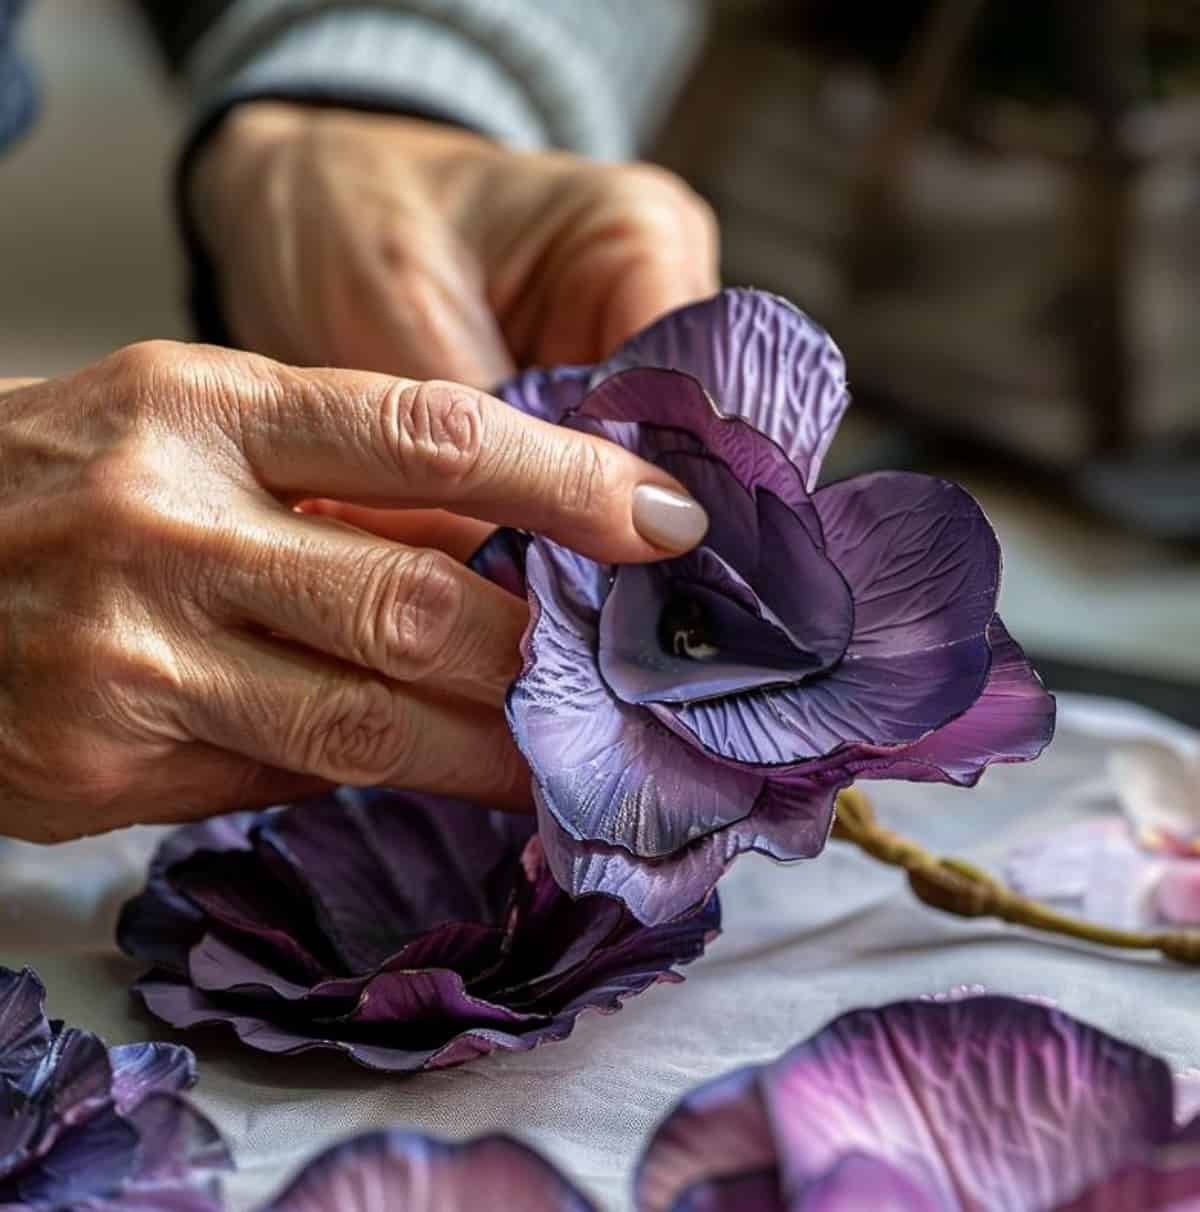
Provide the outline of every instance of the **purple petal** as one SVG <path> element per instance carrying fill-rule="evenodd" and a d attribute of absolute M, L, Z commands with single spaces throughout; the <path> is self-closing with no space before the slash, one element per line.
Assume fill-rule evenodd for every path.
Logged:
<path fill-rule="evenodd" d="M 708 584 L 683 580 L 669 569 L 651 565 L 629 565 L 621 567 L 601 613 L 598 646 L 599 667 L 608 687 L 626 704 L 683 703 L 765 686 L 789 684 L 822 667 L 821 658 L 799 648 L 746 585 L 714 553 L 705 552 Z M 681 594 L 706 612 L 706 637 L 719 651 L 711 660 L 697 660 L 665 649 L 659 621 L 671 600 Z"/>
<path fill-rule="evenodd" d="M 540 835 L 555 879 L 572 897 L 598 892 L 619 898 L 642 923 L 659 927 L 703 901 L 725 871 L 743 852 L 760 852 L 782 861 L 813 857 L 823 849 L 829 834 L 838 785 L 798 779 L 790 783 L 769 781 L 750 816 L 704 837 L 663 858 L 648 861 L 620 847 L 575 840 L 559 826 L 539 790 L 535 788 Z"/>
<path fill-rule="evenodd" d="M 829 1171 L 848 1152 L 873 1155 L 908 1177 L 942 1206 L 1055 1208 L 1126 1161 L 1139 1161 L 1147 1149 L 1170 1139 L 1173 1129 L 1171 1077 L 1163 1062 L 1055 1011 L 1017 999 L 982 997 L 946 1002 L 910 1002 L 845 1015 L 767 1069 L 762 1077 L 787 1189 L 795 1191 Z"/>
<path fill-rule="evenodd" d="M 494 532 L 468 561 L 468 567 L 472 570 L 518 597 L 525 598 L 524 555 L 527 539 L 517 531 L 503 528 Z"/>
<path fill-rule="evenodd" d="M 281 1025 L 271 1021 L 251 1003 L 244 1007 L 229 1006 L 182 982 L 147 977 L 136 983 L 133 989 L 151 1013 L 177 1028 L 186 1029 L 202 1026 L 223 1026 L 231 1029 L 244 1044 L 264 1052 L 290 1054 L 315 1049 L 325 1049 L 343 1052 L 367 1068 L 396 1072 L 414 1072 L 426 1066 L 437 1049 L 430 1047 L 411 1049 L 323 1038 L 311 1024 Z"/>
<path fill-rule="evenodd" d="M 651 369 L 630 369 L 608 378 L 591 392 L 563 423 L 601 435 L 651 462 L 679 469 L 686 479 L 688 472 L 682 456 L 699 456 L 725 464 L 741 488 L 753 496 L 761 491 L 769 492 L 790 509 L 818 547 L 822 547 L 821 524 L 802 472 L 776 443 L 743 420 L 720 413 L 698 380 L 680 372 Z M 708 501 L 711 513 L 718 514 L 724 494 L 716 501 Z M 708 480 L 699 481 L 702 495 Z"/>
<path fill-rule="evenodd" d="M 896 473 L 879 473 L 823 488 L 815 498 L 826 532 L 826 552 L 848 582 L 854 598 L 854 629 L 841 664 L 824 676 L 792 688 L 756 692 L 656 713 L 663 722 L 723 758 L 747 764 L 788 765 L 809 762 L 854 745 L 900 746 L 917 741 L 961 715 L 982 695 L 992 660 L 987 636 L 999 583 L 999 550 L 992 528 L 970 495 L 944 481 Z"/>
<path fill-rule="evenodd" d="M 920 741 L 896 754 L 864 747 L 859 753 L 868 759 L 853 765 L 857 778 L 902 778 L 913 781 L 940 781 L 972 787 L 991 764 L 1036 760 L 1053 738 L 1057 706 L 1022 651 L 1008 633 L 998 615 L 994 616 L 987 632 L 993 655 L 985 689 L 976 702 L 964 713 Z"/>
<path fill-rule="evenodd" d="M 630 707 L 617 700 L 605 685 L 596 658 L 598 624 L 594 612 L 584 614 L 571 596 L 568 581 L 571 564 L 560 559 L 561 548 L 535 539 L 526 558 L 533 617 L 526 641 L 526 667 L 508 699 L 509 720 L 516 740 L 530 764 L 550 812 L 571 836 L 593 838 L 648 856 L 671 854 L 693 839 L 749 814 L 763 784 L 759 775 L 717 766 L 657 725 L 641 708 Z"/>
<path fill-rule="evenodd" d="M 635 1200 L 639 1212 L 670 1212 L 685 1191 L 718 1178 L 762 1172 L 778 1200 L 780 1196 L 778 1178 L 775 1174 L 776 1151 L 756 1069 L 743 1069 L 726 1075 L 697 1088 L 683 1098 L 653 1133 L 637 1166 L 634 1181 Z M 695 1203 L 695 1207 L 738 1208 L 736 1203 L 723 1204 L 716 1198 Z"/>
<path fill-rule="evenodd" d="M 825 1173 L 809 1182 L 788 1201 L 787 1212 L 884 1212 L 955 1212 L 958 1205 L 946 1204 L 912 1176 L 870 1155 L 852 1153 L 842 1157 Z"/>
<path fill-rule="evenodd" d="M 527 415 L 557 424 L 567 412 L 576 407 L 586 394 L 593 372 L 592 366 L 566 366 L 551 369 L 535 368 L 523 372 L 497 387 L 494 394 Z"/>
<path fill-rule="evenodd" d="M 149 1094 L 184 1091 L 195 1083 L 195 1059 L 188 1049 L 175 1045 L 153 1042 L 123 1045 L 111 1048 L 109 1054 L 112 1075 L 111 1094 L 121 1115 L 130 1116 Z"/>
<path fill-rule="evenodd" d="M 45 990 L 37 975 L 29 967 L 18 971 L 0 968 L 0 1077 L 27 1091 L 26 1078 L 34 1072 L 49 1049 L 51 1040 L 50 1028 L 44 1012 Z"/>
<path fill-rule="evenodd" d="M 385 961 L 416 935 L 451 921 L 497 922 L 511 892 L 512 854 L 533 829 L 527 818 L 482 810 L 472 804 L 386 791 L 360 792 L 347 788 L 275 818 L 263 833 L 263 840 L 285 857 L 309 891 L 326 935 L 350 973 L 368 972 Z"/>
<path fill-rule="evenodd" d="M 822 461 L 849 401 L 843 357 L 829 336 L 794 306 L 779 297 L 758 291 L 727 289 L 710 300 L 672 312 L 629 342 L 596 373 L 605 375 L 640 365 L 684 371 L 699 380 L 724 412 L 741 418 L 776 442 L 798 467 L 810 489 L 816 484 Z"/>
<path fill-rule="evenodd" d="M 127 1118 L 137 1131 L 140 1144 L 135 1182 L 140 1183 L 162 1183 L 171 1179 L 189 1187 L 204 1179 L 201 1172 L 226 1171 L 234 1168 L 231 1155 L 215 1126 L 184 1098 L 168 1089 L 148 1092 Z"/>
<path fill-rule="evenodd" d="M 759 1173 L 734 1175 L 702 1182 L 690 1188 L 670 1207 L 669 1212 L 795 1212 L 791 1205 L 786 1203 L 780 1189 L 778 1175 L 773 1168 Z M 875 1204 L 865 1205 L 872 1212 L 878 1212 Z M 847 1209 L 846 1212 L 860 1212 L 860 1209 Z"/>
<path fill-rule="evenodd" d="M 961 488 L 946 481 L 907 473 L 879 472 L 825 487 L 813 497 L 824 526 L 827 553 L 848 581 L 855 602 L 855 626 L 847 658 L 891 657 L 929 651 L 985 634 L 993 617 L 1000 579 L 1000 549 L 994 531 L 975 500 Z"/>
<path fill-rule="evenodd" d="M 123 905 L 117 927 L 117 944 L 127 954 L 176 973 L 186 972 L 188 950 L 204 933 L 203 914 L 183 896 L 170 888 L 166 880 L 166 871 L 196 854 L 207 851 L 218 853 L 251 849 L 248 832 L 258 815 L 244 812 L 212 818 L 181 827 L 171 832 L 159 847 L 152 860 L 146 889 Z"/>
<path fill-rule="evenodd" d="M 299 981 L 316 981 L 329 974 L 329 950 L 317 932 L 311 909 L 282 882 L 273 878 L 253 852 L 236 852 L 221 854 L 202 851 L 171 868 L 166 877 L 171 887 L 204 913 L 223 932 L 266 955 L 284 976 Z"/>
<path fill-rule="evenodd" d="M 1155 1162 L 1128 1166 L 1102 1179 L 1082 1194 L 1055 1207 L 1054 1212 L 1183 1212 L 1200 1212 L 1200 1161 L 1195 1144 L 1181 1148 L 1169 1145 L 1160 1151 L 1160 1157 Z"/>
<path fill-rule="evenodd" d="M 134 1172 L 138 1150 L 138 1135 L 134 1127 L 121 1117 L 111 1105 L 100 1110 L 84 1122 L 63 1132 L 49 1151 L 34 1167 L 7 1180 L 0 1188 L 0 1203 L 46 1204 L 53 1208 L 62 1208 L 96 1193 L 105 1193 L 119 1188 Z"/>
<path fill-rule="evenodd" d="M 55 1039 L 34 1082 L 34 1092 L 48 1099 L 53 1116 L 64 1125 L 72 1125 L 83 1121 L 109 1100 L 112 1073 L 107 1050 L 101 1041 L 90 1033 L 68 1027 Z"/>
<path fill-rule="evenodd" d="M 420 1135 L 394 1130 L 364 1135 L 333 1147 L 309 1163 L 262 1212 L 374 1212 L 381 1207 L 406 1212 L 477 1212 L 482 1207 L 525 1212 L 595 1212 L 593 1205 L 542 1157 L 508 1137 L 490 1136 L 463 1143 L 444 1142 Z"/>

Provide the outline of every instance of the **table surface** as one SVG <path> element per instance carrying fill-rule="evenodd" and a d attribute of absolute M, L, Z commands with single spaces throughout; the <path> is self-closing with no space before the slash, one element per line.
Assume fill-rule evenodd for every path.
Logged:
<path fill-rule="evenodd" d="M 12 842 L 0 848 L 0 964 L 36 966 L 47 983 L 50 1011 L 115 1043 L 150 1038 L 184 1039 L 199 1058 L 198 1100 L 230 1140 L 240 1169 L 228 1185 L 232 1212 L 253 1206 L 318 1148 L 347 1134 L 395 1123 L 455 1138 L 496 1129 L 514 1132 L 549 1154 L 612 1212 L 628 1208 L 628 1176 L 640 1144 L 674 1100 L 695 1083 L 733 1067 L 770 1058 L 848 1008 L 969 986 L 1051 999 L 1065 1010 L 1158 1052 L 1177 1070 L 1200 1067 L 1200 1023 L 1194 1010 L 1200 975 L 1168 963 L 1041 939 L 1002 924 L 941 916 L 915 901 L 899 876 L 835 842 L 818 861 L 783 867 L 755 857 L 738 862 L 722 885 L 725 931 L 679 985 L 654 987 L 612 1017 L 584 1016 L 569 1039 L 520 1056 L 489 1057 L 462 1068 L 400 1079 L 368 1073 L 335 1056 L 269 1057 L 242 1049 L 217 1029 L 173 1036 L 136 1009 L 126 990 L 138 967 L 118 954 L 110 939 L 117 908 L 141 882 L 147 855 L 162 831 L 144 827 L 47 850 Z M 1111 700 L 1063 696 L 1058 737 L 1035 765 L 993 768 L 975 791 L 896 784 L 867 785 L 883 819 L 927 844 L 996 867 L 1012 845 L 1086 815 L 1115 810 L 1103 773 L 1106 754 L 1123 741 L 1150 737 L 1195 746 L 1198 736 L 1163 717 Z"/>

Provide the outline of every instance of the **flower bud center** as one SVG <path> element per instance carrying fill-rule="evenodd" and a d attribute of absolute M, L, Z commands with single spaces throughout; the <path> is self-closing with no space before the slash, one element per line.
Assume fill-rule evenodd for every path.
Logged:
<path fill-rule="evenodd" d="M 663 608 L 659 621 L 659 640 L 664 650 L 673 655 L 699 661 L 709 661 L 720 655 L 720 648 L 715 642 L 712 624 L 707 611 L 701 603 L 692 598 L 677 595 L 671 598 Z"/>

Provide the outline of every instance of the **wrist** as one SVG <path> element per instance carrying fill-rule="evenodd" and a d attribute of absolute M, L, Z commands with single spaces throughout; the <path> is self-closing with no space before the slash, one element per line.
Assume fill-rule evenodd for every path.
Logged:
<path fill-rule="evenodd" d="M 236 211 L 250 181 L 260 174 L 269 160 L 308 128 L 312 114 L 308 107 L 273 101 L 248 101 L 235 106 L 194 156 L 186 184 L 186 200 L 197 227 L 206 236 L 220 229 L 224 216 Z"/>

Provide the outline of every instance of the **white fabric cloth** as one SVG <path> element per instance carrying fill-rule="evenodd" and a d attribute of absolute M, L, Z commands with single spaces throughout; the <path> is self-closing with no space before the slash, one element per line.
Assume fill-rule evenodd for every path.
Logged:
<path fill-rule="evenodd" d="M 744 858 L 722 884 L 725 931 L 680 985 L 654 987 L 612 1017 L 584 1016 L 569 1039 L 520 1056 L 496 1056 L 453 1070 L 400 1079 L 365 1072 L 341 1058 L 310 1054 L 296 1058 L 260 1055 L 237 1045 L 217 1029 L 174 1036 L 136 1009 L 126 991 L 139 966 L 120 956 L 111 941 L 117 907 L 138 885 L 159 830 L 139 829 L 51 849 L 0 844 L 0 964 L 37 967 L 49 989 L 49 1012 L 116 1043 L 156 1037 L 188 1043 L 199 1059 L 198 1101 L 227 1135 L 240 1168 L 227 1184 L 231 1212 L 253 1207 L 315 1151 L 345 1135 L 394 1123 L 454 1138 L 498 1129 L 514 1133 L 541 1149 L 612 1212 L 629 1208 L 629 1173 L 652 1126 L 688 1087 L 738 1065 L 770 1058 L 848 1008 L 965 987 L 1048 998 L 1065 1010 L 1161 1054 L 1176 1071 L 1200 1067 L 1200 1021 L 1195 1012 L 1200 973 L 1164 961 L 1092 950 L 988 921 L 964 921 L 936 913 L 917 902 L 898 875 L 835 842 L 818 861 L 791 866 Z M 974 791 L 895 784 L 865 784 L 883 820 L 927 844 L 998 869 L 1010 846 L 1106 807 L 1094 793 L 1113 745 L 1133 739 L 1195 742 L 1195 734 L 1159 716 L 1114 701 L 1063 696 L 1057 740 L 1036 765 L 994 768 Z"/>

